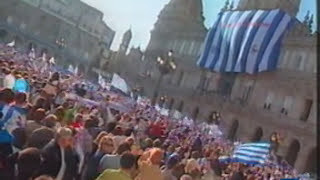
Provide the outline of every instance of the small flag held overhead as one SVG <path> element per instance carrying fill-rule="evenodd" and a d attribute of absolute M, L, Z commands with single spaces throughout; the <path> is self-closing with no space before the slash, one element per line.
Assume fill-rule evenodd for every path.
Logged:
<path fill-rule="evenodd" d="M 15 45 L 15 40 L 14 40 L 6 45 L 9 47 L 14 47 Z"/>
<path fill-rule="evenodd" d="M 246 164 L 253 164 L 251 165 L 259 164 L 263 164 L 267 162 L 269 155 L 270 151 L 270 147 L 271 147 L 270 143 L 264 143 L 258 142 L 260 143 L 248 143 L 237 146 L 232 156 L 232 161 Z"/>

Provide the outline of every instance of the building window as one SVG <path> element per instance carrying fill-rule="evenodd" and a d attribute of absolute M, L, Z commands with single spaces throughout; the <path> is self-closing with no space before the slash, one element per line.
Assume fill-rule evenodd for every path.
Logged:
<path fill-rule="evenodd" d="M 300 68 L 302 61 L 302 55 L 298 55 L 295 63 L 294 69 L 300 70 Z"/>
<path fill-rule="evenodd" d="M 274 94 L 271 92 L 269 92 L 265 102 L 264 105 L 264 109 L 271 109 L 271 105 L 274 97 Z"/>
<path fill-rule="evenodd" d="M 182 39 L 181 44 L 179 51 L 179 54 L 183 54 L 186 44 L 186 42 L 187 41 L 183 40 Z"/>
<path fill-rule="evenodd" d="M 182 71 L 181 71 L 178 78 L 177 85 L 180 86 L 182 82 L 184 76 L 184 72 Z"/>
<path fill-rule="evenodd" d="M 288 111 L 290 110 L 292 105 L 292 101 L 293 101 L 291 96 L 286 96 L 285 99 L 284 104 L 281 110 L 281 114 L 288 115 Z"/>
<path fill-rule="evenodd" d="M 188 52 L 189 55 L 194 55 L 193 51 L 194 51 L 195 46 L 195 42 L 193 41 L 192 40 L 189 51 Z"/>
<path fill-rule="evenodd" d="M 301 115 L 300 120 L 305 121 L 307 121 L 310 115 L 311 110 L 313 103 L 314 102 L 310 99 L 307 99 L 306 101 L 305 99 L 303 111 Z"/>
<path fill-rule="evenodd" d="M 252 88 L 253 82 L 251 81 L 249 82 L 245 85 L 244 90 L 242 96 L 242 100 L 243 102 L 247 102 L 248 99 L 252 90 Z"/>
<path fill-rule="evenodd" d="M 183 111 L 184 103 L 183 101 L 180 101 L 179 105 L 177 109 L 180 113 L 181 112 Z"/>

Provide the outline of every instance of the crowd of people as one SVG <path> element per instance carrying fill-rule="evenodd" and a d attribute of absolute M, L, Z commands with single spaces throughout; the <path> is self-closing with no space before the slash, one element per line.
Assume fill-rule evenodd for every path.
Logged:
<path fill-rule="evenodd" d="M 78 74 L 70 74 L 54 71 L 54 65 L 45 54 L 38 58 L 34 56 L 15 51 L 13 47 L 1 45 L 0 50 L 0 169 L 0 180 L 221 180 L 239 180 L 243 179 L 256 180 L 279 180 L 283 178 L 293 178 L 299 176 L 293 169 L 283 165 L 284 161 L 273 163 L 277 160 L 271 158 L 270 163 L 263 165 L 247 165 L 235 162 L 228 163 L 220 161 L 221 157 L 230 156 L 235 146 L 233 142 L 225 140 L 217 125 L 209 125 L 205 123 L 198 125 L 191 122 L 162 115 L 144 98 L 137 101 L 110 91 L 106 88 L 97 86 L 89 88 L 88 83 Z"/>

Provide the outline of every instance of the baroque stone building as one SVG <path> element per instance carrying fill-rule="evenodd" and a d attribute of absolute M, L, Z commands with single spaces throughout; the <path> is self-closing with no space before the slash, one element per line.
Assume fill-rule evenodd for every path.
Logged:
<path fill-rule="evenodd" d="M 28 52 L 33 46 L 39 56 L 44 50 L 50 56 L 54 56 L 56 60 L 59 64 L 67 66 L 69 64 L 80 65 L 79 69 L 84 69 L 87 73 L 89 69 L 89 64 L 98 58 L 102 58 L 104 51 L 108 51 L 114 38 L 115 33 L 111 28 L 107 26 L 103 20 L 103 13 L 79 0 L 11 0 L 9 1 L 1 1 L 0 6 L 0 41 L 7 42 L 16 41 L 16 47 L 21 50 Z"/>
<path fill-rule="evenodd" d="M 318 33 L 311 31 L 312 18 L 309 14 L 304 21 L 297 24 L 286 36 L 282 46 L 281 53 L 277 70 L 273 72 L 264 72 L 257 75 L 217 73 L 198 68 L 196 62 L 207 31 L 203 25 L 202 6 L 202 0 L 171 0 L 162 10 L 151 34 L 151 38 L 146 50 L 140 59 L 130 58 L 130 52 L 123 60 L 120 67 L 115 60 L 111 69 L 117 68 L 132 87 L 144 87 L 143 94 L 151 98 L 160 104 L 165 99 L 164 105 L 172 111 L 176 110 L 194 118 L 197 122 L 208 120 L 214 111 L 219 111 L 222 118 L 221 124 L 224 128 L 224 132 L 229 139 L 248 141 L 269 140 L 272 133 L 282 134 L 282 141 L 278 149 L 277 154 L 284 158 L 301 172 L 316 172 L 316 109 L 316 51 L 317 45 L 316 41 Z M 292 16 L 296 16 L 300 5 L 300 0 L 240 0 L 238 7 L 233 8 L 233 4 L 228 2 L 222 10 L 236 10 L 271 9 L 280 8 Z M 156 63 L 157 56 L 165 55 L 171 48 L 174 52 L 173 56 L 177 64 L 177 70 L 167 75 L 163 81 L 159 89 L 155 89 L 155 83 L 160 76 Z"/>

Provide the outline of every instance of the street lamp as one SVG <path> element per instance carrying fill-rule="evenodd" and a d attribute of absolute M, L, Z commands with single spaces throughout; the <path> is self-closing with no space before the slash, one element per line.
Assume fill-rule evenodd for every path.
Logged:
<path fill-rule="evenodd" d="M 160 75 L 155 89 L 159 89 L 159 87 L 164 76 L 176 70 L 177 66 L 174 61 L 173 58 L 173 52 L 171 49 L 168 53 L 167 58 L 160 57 L 162 56 L 157 57 L 157 61 L 156 61 Z"/>
<path fill-rule="evenodd" d="M 137 87 L 132 89 L 133 95 L 135 100 L 137 100 L 138 96 L 141 92 L 141 88 Z"/>
<path fill-rule="evenodd" d="M 60 47 L 58 48 L 65 48 L 66 47 L 66 43 L 64 38 L 59 38 L 61 39 L 57 39 L 55 43 Z"/>
<path fill-rule="evenodd" d="M 167 100 L 168 99 L 167 96 L 164 96 L 160 97 L 160 104 L 159 104 L 161 108 L 162 108 L 165 103 Z"/>
<path fill-rule="evenodd" d="M 212 123 L 219 125 L 221 118 L 220 113 L 215 111 L 214 111 L 211 116 L 209 120 L 209 124 L 210 123 L 214 122 Z"/>

